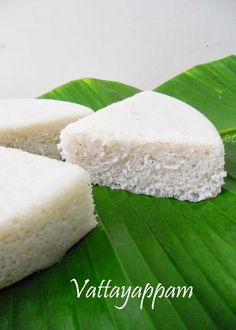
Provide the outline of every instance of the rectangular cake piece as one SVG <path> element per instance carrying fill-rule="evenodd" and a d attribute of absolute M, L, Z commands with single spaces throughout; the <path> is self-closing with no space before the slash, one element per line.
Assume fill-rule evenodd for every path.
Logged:
<path fill-rule="evenodd" d="M 48 267 L 62 258 L 66 251 L 92 229 L 96 226 L 96 220 L 94 214 L 94 208 L 89 177 L 88 173 L 78 166 L 40 156 L 35 155 L 15 149 L 0 147 L 0 161 L 1 165 L 0 178 L 0 288 L 7 286 L 38 270 Z"/>
<path fill-rule="evenodd" d="M 73 103 L 61 101 L 38 99 L 13 99 L 11 100 L 0 100 L 0 145 L 3 146 L 17 148 L 33 153 L 59 159 L 60 156 L 57 150 L 57 146 L 60 132 L 67 124 L 74 122 L 92 113 L 92 110 L 84 106 Z"/>
<path fill-rule="evenodd" d="M 172 97 L 150 91 L 145 91 L 119 102 L 113 104 L 83 119 L 79 122 L 70 124 L 62 131 L 60 146 L 63 158 L 72 163 L 78 164 L 89 172 L 93 183 L 108 186 L 114 189 L 124 189 L 137 193 L 163 197 L 173 197 L 181 200 L 198 201 L 216 196 L 220 191 L 226 174 L 224 170 L 224 148 L 223 143 L 215 127 L 205 116 L 189 105 Z"/>

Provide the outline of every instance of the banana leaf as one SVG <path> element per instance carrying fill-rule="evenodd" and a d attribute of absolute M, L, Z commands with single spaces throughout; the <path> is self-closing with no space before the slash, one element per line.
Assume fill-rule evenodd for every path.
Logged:
<path fill-rule="evenodd" d="M 220 195 L 213 199 L 197 203 L 183 202 L 175 200 L 138 195 L 119 190 L 113 191 L 108 188 L 95 186 L 93 192 L 99 222 L 99 226 L 84 238 L 68 252 L 61 262 L 46 270 L 36 273 L 9 287 L 0 291 L 0 329 L 32 330 L 51 329 L 123 329 L 236 329 L 236 97 L 236 56 L 230 56 L 214 62 L 197 66 L 181 74 L 154 90 L 170 95 L 189 103 L 207 116 L 216 126 L 225 142 L 227 177 L 225 185 Z M 40 97 L 43 98 L 64 100 L 87 105 L 95 110 L 140 92 L 137 88 L 114 82 L 87 78 L 70 82 Z M 98 286 L 102 280 L 112 280 L 112 286 L 144 286 L 149 283 L 155 287 L 161 283 L 164 287 L 193 286 L 193 296 L 189 298 L 171 297 L 156 299 L 155 309 L 151 309 L 151 299 L 146 299 L 141 310 L 139 298 L 130 299 L 124 309 L 116 309 L 125 302 L 122 297 L 104 298 L 86 298 L 84 294 L 77 300 L 75 287 L 71 281 L 74 277 L 82 287 L 87 278 L 92 286 Z"/>

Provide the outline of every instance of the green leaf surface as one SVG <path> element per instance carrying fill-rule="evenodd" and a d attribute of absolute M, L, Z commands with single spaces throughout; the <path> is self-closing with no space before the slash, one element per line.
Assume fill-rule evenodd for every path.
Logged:
<path fill-rule="evenodd" d="M 97 186 L 93 188 L 93 192 L 100 225 L 83 239 L 68 252 L 61 262 L 46 270 L 32 275 L 0 292 L 0 329 L 34 330 L 49 329 L 100 329 L 211 329 L 236 329 L 236 323 L 236 135 L 236 56 L 231 56 L 220 60 L 195 67 L 172 79 L 155 90 L 175 97 L 192 105 L 207 116 L 216 126 L 224 139 L 226 148 L 226 167 L 229 174 L 224 188 L 219 196 L 213 199 L 197 203 L 183 202 L 171 199 L 155 198 Z M 74 285 L 69 281 L 75 277 L 81 287 L 87 278 L 93 286 L 99 285 L 102 280 L 112 280 L 111 285 L 124 286 L 145 286 L 147 282 L 154 286 L 161 282 L 165 287 L 174 286 L 193 286 L 195 292 L 191 298 L 157 298 L 155 308 L 151 309 L 151 299 L 145 298 L 143 309 L 140 309 L 140 298 L 130 299 L 125 308 L 121 310 L 114 307 L 124 304 L 124 298 L 87 298 L 83 295 L 77 300 Z M 68 83 L 40 97 L 76 102 L 89 106 L 95 110 L 139 92 L 138 89 L 118 83 L 93 79 L 83 79 Z"/>

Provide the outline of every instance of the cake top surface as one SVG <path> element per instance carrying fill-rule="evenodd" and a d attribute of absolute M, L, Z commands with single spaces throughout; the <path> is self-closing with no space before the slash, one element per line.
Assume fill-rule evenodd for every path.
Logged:
<path fill-rule="evenodd" d="M 90 180 L 89 179 L 87 172 L 78 166 L 42 156 L 32 154 L 16 149 L 0 147 L 0 161 L 1 165 L 0 176 L 0 223 L 2 224 L 8 220 L 13 218 L 17 219 L 29 211 L 30 212 L 38 207 L 38 206 L 45 205 L 47 201 L 53 200 L 54 197 L 59 196 L 64 192 L 66 194 L 69 189 L 77 184 L 79 179 L 82 182 Z"/>
<path fill-rule="evenodd" d="M 9 128 L 15 128 L 35 124 L 43 124 L 52 121 L 62 120 L 67 118 L 78 119 L 88 115 L 92 113 L 93 111 L 87 107 L 77 104 L 69 102 L 60 101 L 45 99 L 2 99 L 0 102 L 0 129 Z"/>
<path fill-rule="evenodd" d="M 214 125 L 201 113 L 189 105 L 179 100 L 169 96 L 152 91 L 144 91 L 126 99 L 113 104 L 106 107 L 85 118 L 78 122 L 70 124 L 64 129 L 63 134 L 69 133 L 74 135 L 85 134 L 89 134 L 91 138 L 98 139 L 102 138 L 104 143 L 112 139 L 117 140 L 126 140 L 139 142 L 153 142 L 157 141 L 162 142 L 179 143 L 222 144 L 221 139 Z"/>

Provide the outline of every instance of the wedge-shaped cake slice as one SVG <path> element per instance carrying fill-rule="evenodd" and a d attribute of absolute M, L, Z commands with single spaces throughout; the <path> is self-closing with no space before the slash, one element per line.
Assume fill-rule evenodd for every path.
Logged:
<path fill-rule="evenodd" d="M 2 146 L 18 148 L 32 153 L 44 155 L 54 158 L 59 158 L 59 154 L 57 150 L 57 146 L 59 138 L 60 131 L 68 124 L 86 116 L 92 113 L 92 110 L 84 106 L 68 102 L 51 100 L 35 99 L 14 99 L 10 100 L 0 100 L 0 145 Z"/>
<path fill-rule="evenodd" d="M 209 120 L 199 112 L 190 106 L 174 98 L 151 91 L 145 91 L 122 101 L 113 104 L 76 123 L 68 125 L 62 132 L 60 146 L 63 158 L 72 163 L 78 164 L 90 172 L 93 183 L 144 194 L 165 197 L 172 197 L 182 200 L 198 201 L 215 196 L 220 192 L 225 174 L 224 169 L 224 147 L 217 130 Z"/>
<path fill-rule="evenodd" d="M 1 166 L 0 177 L 0 288 L 7 286 L 38 270 L 46 268 L 60 259 L 70 247 L 96 226 L 96 220 L 94 214 L 94 207 L 91 190 L 89 174 L 78 166 L 40 156 L 35 155 L 15 149 L 0 147 L 0 162 Z"/>

